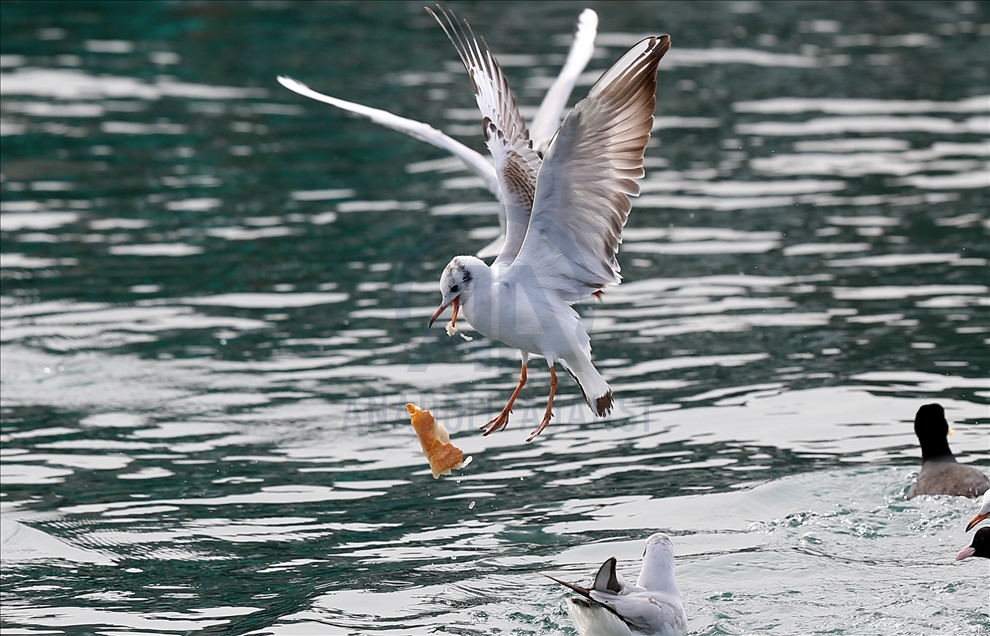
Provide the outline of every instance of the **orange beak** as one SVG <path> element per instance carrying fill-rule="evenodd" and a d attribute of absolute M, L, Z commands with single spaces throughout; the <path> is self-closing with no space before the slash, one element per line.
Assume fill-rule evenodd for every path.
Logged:
<path fill-rule="evenodd" d="M 987 518 L 990 514 L 985 514 L 981 513 L 974 517 L 969 523 L 966 528 L 967 533 L 969 531 L 979 523 L 983 520 Z"/>
<path fill-rule="evenodd" d="M 459 295 L 453 298 L 450 304 L 442 304 L 433 315 L 428 325 L 432 328 L 432 325 L 440 316 L 444 312 L 448 306 L 453 305 L 453 312 L 450 324 L 456 326 L 456 321 L 459 309 Z"/>

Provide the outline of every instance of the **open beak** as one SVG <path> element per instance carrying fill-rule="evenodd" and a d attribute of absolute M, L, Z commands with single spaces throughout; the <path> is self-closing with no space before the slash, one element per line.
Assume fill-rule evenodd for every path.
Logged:
<path fill-rule="evenodd" d="M 448 306 L 453 305 L 453 312 L 450 324 L 456 326 L 456 321 L 459 309 L 459 295 L 453 298 L 450 304 L 442 304 L 433 315 L 428 325 L 432 328 L 432 325 L 440 316 L 444 312 Z"/>
<path fill-rule="evenodd" d="M 966 528 L 967 533 L 969 531 L 979 523 L 988 517 L 990 513 L 982 513 L 975 516 L 969 523 Z"/>

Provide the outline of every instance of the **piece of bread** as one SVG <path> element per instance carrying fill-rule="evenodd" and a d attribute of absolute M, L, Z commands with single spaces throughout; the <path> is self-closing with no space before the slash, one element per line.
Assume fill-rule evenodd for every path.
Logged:
<path fill-rule="evenodd" d="M 411 418 L 411 423 L 418 437 L 425 455 L 429 461 L 432 473 L 436 480 L 441 475 L 451 475 L 451 469 L 459 469 L 471 462 L 471 457 L 465 459 L 463 451 L 452 444 L 448 432 L 432 415 L 430 411 L 425 411 L 410 402 L 406 406 Z"/>

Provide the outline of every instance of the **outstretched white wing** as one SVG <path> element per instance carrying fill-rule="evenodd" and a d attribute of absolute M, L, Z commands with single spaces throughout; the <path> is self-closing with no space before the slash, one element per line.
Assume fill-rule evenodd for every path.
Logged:
<path fill-rule="evenodd" d="M 473 171 L 484 180 L 487 188 L 500 198 L 498 179 L 493 166 L 483 155 L 427 124 L 395 115 L 386 111 L 365 106 L 340 99 L 317 92 L 301 82 L 285 76 L 279 76 L 278 81 L 286 88 L 306 97 L 325 103 L 366 118 L 378 124 L 403 133 L 447 151 L 460 159 Z"/>
<path fill-rule="evenodd" d="M 481 154 L 427 124 L 399 116 L 380 109 L 372 108 L 317 92 L 300 81 L 280 75 L 277 80 L 286 88 L 306 97 L 325 103 L 366 118 L 378 124 L 403 133 L 447 151 L 462 160 L 468 168 L 482 178 L 486 186 L 501 202 L 503 198 L 498 176 L 492 163 Z M 557 127 L 560 117 L 576 81 L 593 54 L 598 20 L 597 15 L 592 9 L 585 9 L 579 17 L 574 39 L 564 66 L 545 97 L 533 121 L 534 148 L 541 153 L 545 151 Z M 522 225 L 522 232 L 515 232 L 508 250 L 504 250 L 507 227 L 506 213 L 503 209 L 499 216 L 501 235 L 477 253 L 479 257 L 486 258 L 502 254 L 501 262 L 510 262 L 515 258 L 528 224 L 530 206 L 525 217 L 518 220 Z"/>
<path fill-rule="evenodd" d="M 479 42 L 467 23 L 438 6 L 437 12 L 427 9 L 448 35 L 472 81 L 472 86 L 481 114 L 482 127 L 487 145 L 493 156 L 506 215 L 505 242 L 494 264 L 509 263 L 514 259 L 521 245 L 529 224 L 536 184 L 536 177 L 541 161 L 532 146 L 528 131 L 506 77 L 484 41 Z"/>
<path fill-rule="evenodd" d="M 568 302 L 574 302 L 620 280 L 617 254 L 623 228 L 631 208 L 629 196 L 639 195 L 640 189 L 635 180 L 644 176 L 643 160 L 653 121 L 658 63 L 670 46 L 669 35 L 648 37 L 631 48 L 599 79 L 586 98 L 580 101 L 566 117 L 550 145 L 539 173 L 530 224 L 523 245 L 511 266 L 512 276 L 529 277 L 535 275 L 546 291 L 555 293 Z"/>
<path fill-rule="evenodd" d="M 545 96 L 530 126 L 530 135 L 534 143 L 534 149 L 541 155 L 545 153 L 554 134 L 559 126 L 564 109 L 577 80 L 592 57 L 594 50 L 594 42 L 597 34 L 598 16 L 594 10 L 587 8 L 580 14 L 573 41 L 565 63 L 556 79 Z"/>

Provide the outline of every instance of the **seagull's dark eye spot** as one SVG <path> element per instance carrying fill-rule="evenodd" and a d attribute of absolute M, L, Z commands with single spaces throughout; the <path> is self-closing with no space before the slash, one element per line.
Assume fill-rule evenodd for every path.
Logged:
<path fill-rule="evenodd" d="M 450 287 L 451 292 L 458 292 L 460 288 L 459 285 L 460 284 L 455 284 Z"/>

